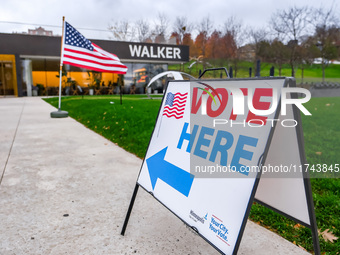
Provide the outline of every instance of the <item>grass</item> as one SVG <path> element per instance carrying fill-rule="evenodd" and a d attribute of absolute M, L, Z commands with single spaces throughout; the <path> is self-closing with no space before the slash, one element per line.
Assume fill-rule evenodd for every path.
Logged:
<path fill-rule="evenodd" d="M 62 109 L 68 111 L 71 117 L 128 151 L 143 159 L 153 129 L 161 100 L 149 100 L 143 95 L 124 95 L 122 106 L 118 96 L 85 96 L 83 100 L 79 97 L 66 97 L 62 99 Z M 312 98 L 305 106 L 311 112 L 313 116 L 302 116 L 307 161 L 311 164 L 334 164 L 339 163 L 340 139 L 340 120 L 339 116 L 340 98 Z M 322 231 L 329 229 L 335 236 L 340 237 L 340 179 L 331 179 L 311 179 L 318 228 Z M 309 251 L 313 251 L 312 239 L 310 230 L 274 212 L 267 208 L 255 203 L 251 210 L 250 219 L 259 224 L 277 233 L 295 244 L 303 247 Z M 338 240 L 333 243 L 326 242 L 319 236 L 322 254 L 340 254 L 340 241 Z M 58 98 L 47 98 L 46 101 L 56 107 L 58 103 Z"/>
<path fill-rule="evenodd" d="M 304 135 L 306 146 L 306 153 L 310 164 L 316 164 L 326 162 L 329 164 L 339 163 L 340 141 L 340 98 L 314 98 L 304 106 L 311 112 L 312 116 L 302 116 Z"/>
<path fill-rule="evenodd" d="M 314 83 L 322 81 L 322 68 L 320 64 L 314 64 L 310 66 L 304 68 L 304 75 L 303 82 Z M 185 72 L 190 74 L 195 77 L 198 77 L 199 70 L 203 71 L 204 69 L 202 63 L 195 64 L 189 70 L 189 66 L 194 62 L 192 61 L 188 62 L 183 65 L 170 65 L 168 70 L 172 70 L 176 71 L 181 70 Z M 340 72 L 340 65 L 330 64 L 325 70 L 325 81 L 332 82 L 340 82 L 339 74 Z M 249 77 L 249 68 L 252 67 L 252 77 L 255 73 L 254 62 L 240 61 L 238 65 L 237 78 L 245 78 Z M 235 66 L 230 62 L 223 60 L 207 60 L 212 65 L 205 68 L 222 67 L 226 67 L 229 72 L 229 67 L 232 66 L 235 72 Z M 272 63 L 261 62 L 261 76 L 269 76 L 269 72 L 271 67 L 272 67 Z M 281 76 L 291 76 L 291 67 L 287 64 L 283 64 Z M 302 81 L 302 73 L 301 66 L 297 66 L 295 77 L 299 85 Z M 221 72 L 216 71 L 204 74 L 204 77 L 213 78 L 219 78 Z M 278 67 L 275 66 L 275 76 L 279 76 Z"/>

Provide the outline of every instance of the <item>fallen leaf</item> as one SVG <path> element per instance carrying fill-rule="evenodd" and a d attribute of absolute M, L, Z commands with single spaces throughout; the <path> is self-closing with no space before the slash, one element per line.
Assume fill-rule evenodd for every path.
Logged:
<path fill-rule="evenodd" d="M 305 248 L 299 245 L 297 246 L 305 251 L 307 251 Z"/>
<path fill-rule="evenodd" d="M 297 224 L 293 226 L 295 229 L 298 229 L 302 226 L 299 224 Z"/>
<path fill-rule="evenodd" d="M 316 155 L 322 155 L 322 152 L 315 152 Z"/>
<path fill-rule="evenodd" d="M 333 241 L 338 239 L 339 238 L 334 235 L 333 234 L 333 233 L 328 230 L 330 229 L 326 229 L 326 230 L 321 233 L 321 234 L 323 238 L 326 242 L 329 241 L 332 243 L 333 243 Z"/>

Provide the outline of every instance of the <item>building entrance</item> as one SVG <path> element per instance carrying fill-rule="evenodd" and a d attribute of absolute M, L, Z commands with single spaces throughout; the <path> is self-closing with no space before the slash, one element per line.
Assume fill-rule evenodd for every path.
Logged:
<path fill-rule="evenodd" d="M 13 65 L 12 61 L 0 61 L 0 95 L 6 96 L 11 95 L 15 95 L 14 86 L 13 66 Z"/>

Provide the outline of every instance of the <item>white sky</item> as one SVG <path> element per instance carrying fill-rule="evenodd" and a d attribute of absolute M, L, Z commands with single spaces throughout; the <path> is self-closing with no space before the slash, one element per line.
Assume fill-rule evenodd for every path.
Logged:
<path fill-rule="evenodd" d="M 198 24 L 204 18 L 208 16 L 213 22 L 215 28 L 219 28 L 229 17 L 234 16 L 246 26 L 259 27 L 268 27 L 271 15 L 278 9 L 285 9 L 292 6 L 310 6 L 319 8 L 321 5 L 328 10 L 334 1 L 336 13 L 340 17 L 340 5 L 334 0 L 206 0 L 202 1 L 194 0 L 2 0 L 0 11 L 0 33 L 27 32 L 29 28 L 33 29 L 41 25 L 51 25 L 57 27 L 42 26 L 48 30 L 53 30 L 53 34 L 61 34 L 62 16 L 65 16 L 67 21 L 89 39 L 109 39 L 109 32 L 85 30 L 81 28 L 107 30 L 109 24 L 114 20 L 126 19 L 132 22 L 142 18 L 152 23 L 156 20 L 159 13 L 163 13 L 169 18 L 171 28 L 174 20 L 178 16 L 186 16 L 190 22 Z M 35 24 L 37 25 L 26 25 L 5 23 L 8 22 L 14 22 Z"/>

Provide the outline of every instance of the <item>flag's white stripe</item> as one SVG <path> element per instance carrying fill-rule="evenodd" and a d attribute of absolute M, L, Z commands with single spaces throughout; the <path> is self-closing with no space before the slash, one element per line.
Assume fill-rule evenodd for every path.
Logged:
<path fill-rule="evenodd" d="M 118 58 L 118 60 L 115 58 L 109 58 L 106 56 L 102 56 L 104 55 L 97 53 L 99 52 L 93 52 L 89 51 L 70 48 L 69 47 L 65 47 L 64 54 L 76 54 L 84 56 L 88 58 L 93 57 L 91 58 L 95 58 L 101 61 L 109 60 L 110 61 L 115 61 L 120 62 Z M 79 52 L 73 52 L 66 50 L 69 49 L 74 50 Z"/>
<path fill-rule="evenodd" d="M 165 110 L 164 113 L 175 114 L 182 115 L 184 112 L 185 111 L 181 112 L 173 111 Z"/>
<path fill-rule="evenodd" d="M 174 106 L 175 107 L 165 106 L 164 109 L 174 110 L 173 109 L 175 110 L 182 111 L 185 109 L 185 107 L 181 107 L 181 108 Z"/>
<path fill-rule="evenodd" d="M 172 104 L 173 106 L 184 107 L 185 105 L 185 103 L 179 104 L 181 103 L 175 102 Z"/>
<path fill-rule="evenodd" d="M 104 56 L 98 52 L 94 51 L 91 51 L 87 49 L 79 47 L 68 45 L 66 43 L 65 48 L 66 49 L 68 49 L 76 51 L 83 52 L 87 54 L 92 54 L 90 55 L 101 57 L 106 57 L 107 59 L 107 56 Z"/>
<path fill-rule="evenodd" d="M 93 63 L 85 61 L 81 61 L 72 59 L 73 58 L 64 57 L 63 61 L 65 62 L 69 62 L 80 65 L 97 68 L 100 69 L 111 71 L 118 71 L 125 72 L 127 71 L 127 67 L 119 67 L 113 66 L 115 67 L 109 66 L 105 66 L 98 64 Z"/>
<path fill-rule="evenodd" d="M 100 52 L 93 51 L 91 51 L 87 49 L 80 47 L 73 46 L 65 44 L 65 49 L 68 49 L 76 51 L 82 52 L 93 55 L 94 56 L 103 57 L 113 59 L 117 61 L 120 61 L 120 59 L 116 56 L 112 54 L 102 54 L 101 52 L 105 52 L 105 51 L 95 46 L 93 46 L 96 50 L 100 50 Z M 67 52 L 69 51 L 64 51 L 64 53 Z"/>
<path fill-rule="evenodd" d="M 181 112 L 185 110 L 185 108 L 179 108 L 166 107 L 165 106 L 164 111 L 166 110 L 173 111 Z"/>
<path fill-rule="evenodd" d="M 187 97 L 185 96 L 183 97 L 177 96 L 173 99 L 176 100 L 186 100 Z"/>
<path fill-rule="evenodd" d="M 120 61 L 112 60 L 107 60 L 99 59 L 95 57 L 90 56 L 81 54 L 80 53 L 76 53 L 67 51 L 64 51 L 64 59 L 66 58 L 65 55 L 70 55 L 68 56 L 74 57 L 81 58 L 85 60 L 89 60 L 103 63 L 104 64 L 110 64 L 119 65 L 123 65 Z"/>
<path fill-rule="evenodd" d="M 121 60 L 115 55 L 111 53 L 104 50 L 98 46 L 98 47 L 95 45 L 93 45 L 94 49 L 98 51 L 100 53 L 110 58 L 113 58 L 119 61 Z"/>
<path fill-rule="evenodd" d="M 173 102 L 185 103 L 186 102 L 186 98 L 184 99 L 177 99 L 179 98 L 175 99 L 174 98 Z"/>

